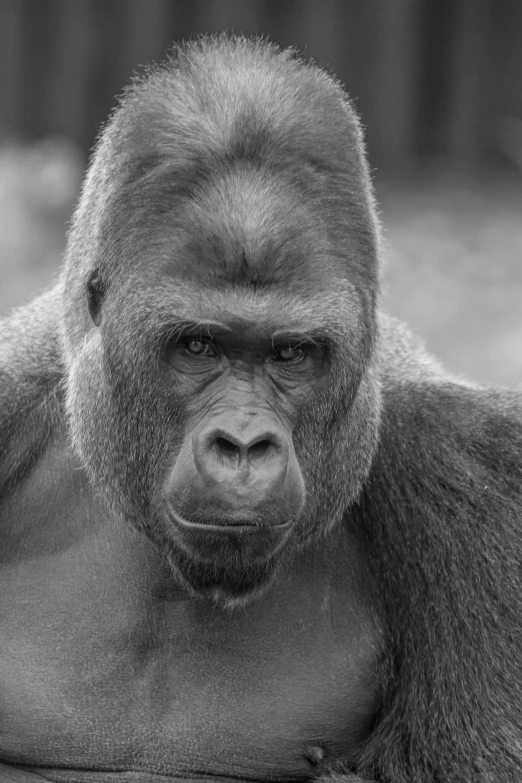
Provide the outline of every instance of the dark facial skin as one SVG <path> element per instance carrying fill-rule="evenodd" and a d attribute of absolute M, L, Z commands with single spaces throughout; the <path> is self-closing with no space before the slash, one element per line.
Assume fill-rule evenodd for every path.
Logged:
<path fill-rule="evenodd" d="M 226 325 L 214 323 L 184 325 L 166 345 L 164 358 L 179 393 L 188 399 L 186 434 L 164 488 L 165 503 L 174 526 L 177 546 L 202 566 L 218 554 L 228 562 L 234 553 L 241 553 L 242 561 L 236 577 L 240 582 L 235 592 L 262 587 L 260 580 L 270 580 L 276 565 L 275 559 L 297 523 L 305 505 L 305 483 L 294 449 L 293 430 L 298 419 L 300 397 L 313 395 L 317 386 L 325 383 L 328 370 L 326 347 L 314 344 L 301 335 L 263 332 L 259 325 L 244 321 Z"/>
<path fill-rule="evenodd" d="M 320 349 L 314 350 L 297 337 L 267 337 L 248 334 L 248 325 L 225 329 L 215 325 L 188 326 L 188 334 L 195 332 L 197 337 L 181 336 L 167 345 L 165 359 L 173 376 L 173 382 L 190 401 L 186 436 L 170 477 L 168 490 L 176 499 L 172 511 L 182 518 L 225 528 L 237 527 L 240 534 L 255 526 L 282 527 L 298 517 L 304 504 L 304 484 L 293 446 L 292 430 L 297 418 L 297 383 L 311 393 L 311 379 L 319 373 L 324 362 Z"/>

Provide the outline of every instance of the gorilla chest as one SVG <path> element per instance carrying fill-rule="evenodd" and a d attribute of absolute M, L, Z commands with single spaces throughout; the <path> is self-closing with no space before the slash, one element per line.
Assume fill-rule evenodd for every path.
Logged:
<path fill-rule="evenodd" d="M 225 610 L 206 602 L 146 591 L 138 580 L 127 580 L 121 569 L 117 580 L 107 571 L 68 553 L 53 559 L 53 569 L 44 560 L 10 567 L 0 573 L 0 760 L 41 768 L 140 770 L 152 775 L 187 777 L 208 774 L 224 777 L 286 779 L 306 777 L 325 761 L 350 760 L 370 725 L 375 699 L 374 667 L 379 637 L 366 610 L 345 585 L 335 579 L 318 581 L 317 570 L 282 576 L 266 596 L 241 609 Z"/>

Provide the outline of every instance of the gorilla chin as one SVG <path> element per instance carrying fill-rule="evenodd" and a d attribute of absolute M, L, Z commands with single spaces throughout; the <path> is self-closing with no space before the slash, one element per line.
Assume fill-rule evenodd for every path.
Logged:
<path fill-rule="evenodd" d="M 291 536 L 296 520 L 292 519 L 284 523 L 271 524 L 266 521 L 246 519 L 186 519 L 167 504 L 169 550 L 168 555 L 170 567 L 183 588 L 193 596 L 209 599 L 218 604 L 228 607 L 242 605 L 258 597 L 268 589 L 273 582 L 285 557 L 286 545 Z"/>

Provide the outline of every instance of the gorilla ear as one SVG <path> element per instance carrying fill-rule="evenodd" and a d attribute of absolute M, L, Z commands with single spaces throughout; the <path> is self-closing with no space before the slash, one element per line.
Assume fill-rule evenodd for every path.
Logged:
<path fill-rule="evenodd" d="M 105 290 L 104 284 L 98 269 L 95 269 L 88 280 L 87 287 L 87 300 L 89 312 L 93 323 L 98 327 L 102 321 L 101 311 Z"/>

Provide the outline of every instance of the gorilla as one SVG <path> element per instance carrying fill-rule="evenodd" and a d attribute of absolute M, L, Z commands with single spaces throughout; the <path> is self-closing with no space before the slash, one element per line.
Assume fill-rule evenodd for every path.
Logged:
<path fill-rule="evenodd" d="M 383 783 L 511 783 L 522 780 L 522 395 L 478 386 L 447 375 L 404 326 L 378 311 L 380 245 L 379 228 L 359 122 L 341 86 L 321 69 L 263 41 L 214 36 L 182 45 L 164 62 L 133 82 L 100 137 L 71 226 L 63 271 L 55 287 L 1 323 L 0 365 L 0 781 L 88 783 L 331 781 L 374 780 Z"/>

